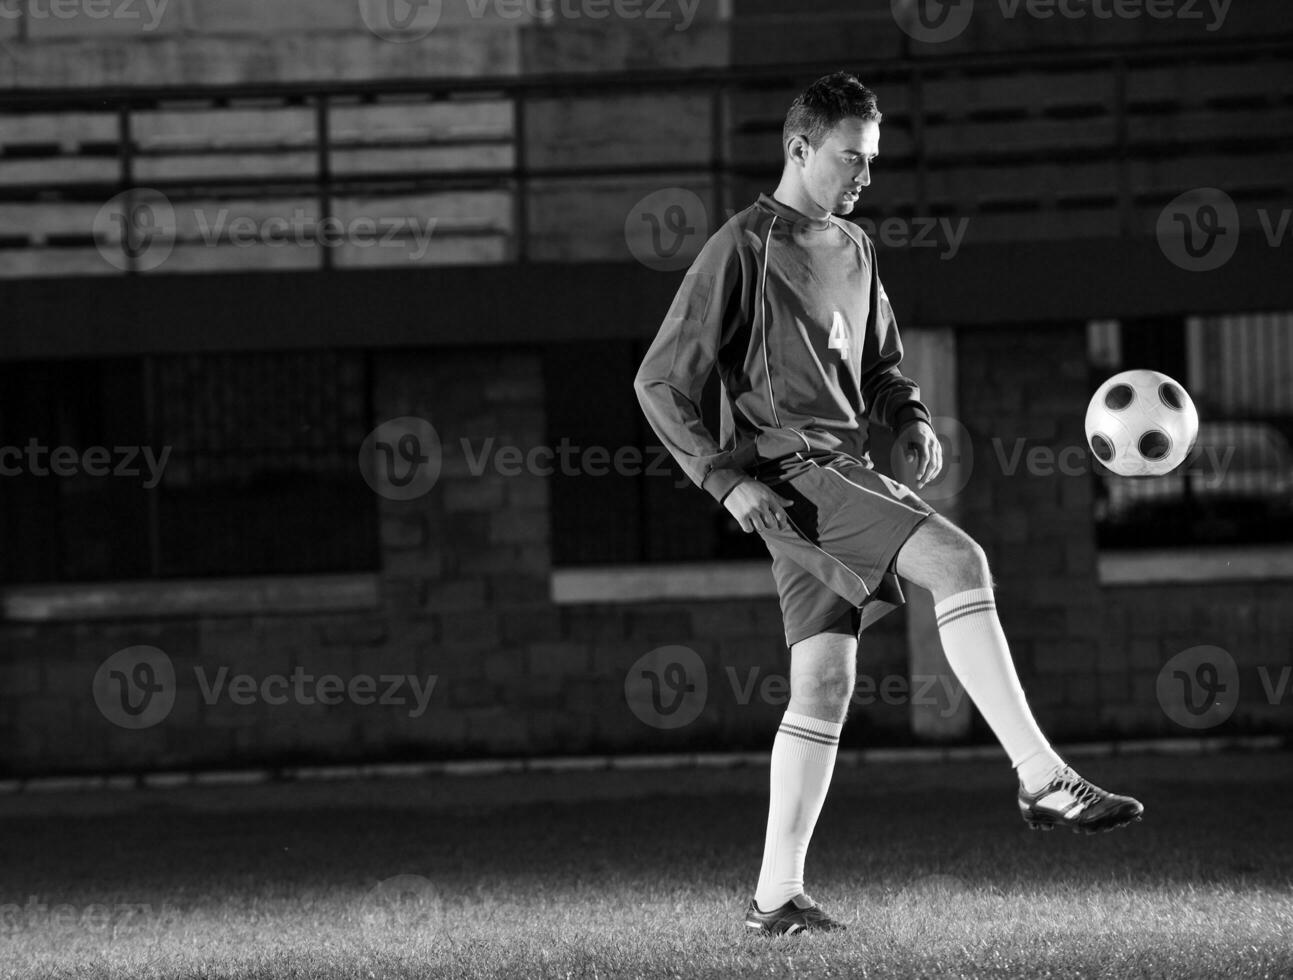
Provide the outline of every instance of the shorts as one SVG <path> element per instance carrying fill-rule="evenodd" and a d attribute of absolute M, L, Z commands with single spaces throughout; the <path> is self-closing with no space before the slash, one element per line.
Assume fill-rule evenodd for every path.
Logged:
<path fill-rule="evenodd" d="M 852 457 L 837 454 L 817 460 L 805 459 L 803 466 L 782 481 L 768 481 L 773 490 L 794 503 L 787 510 L 789 527 L 760 532 L 773 558 L 773 572 L 780 598 L 787 646 L 832 628 L 852 612 L 849 628 L 853 636 L 906 601 L 892 562 L 912 532 L 934 511 L 909 488 L 876 472 L 873 468 Z"/>

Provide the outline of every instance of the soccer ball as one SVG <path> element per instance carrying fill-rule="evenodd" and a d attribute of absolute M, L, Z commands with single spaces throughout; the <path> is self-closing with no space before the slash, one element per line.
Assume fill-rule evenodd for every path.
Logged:
<path fill-rule="evenodd" d="M 1114 375 L 1102 384 L 1092 397 L 1085 418 L 1085 429 L 1089 446 L 1098 460 L 1115 473 L 1124 476 L 1160 476 L 1168 473 L 1184 461 L 1192 448 L 1198 433 L 1198 414 L 1188 393 L 1172 378 L 1153 370 L 1131 370 Z"/>

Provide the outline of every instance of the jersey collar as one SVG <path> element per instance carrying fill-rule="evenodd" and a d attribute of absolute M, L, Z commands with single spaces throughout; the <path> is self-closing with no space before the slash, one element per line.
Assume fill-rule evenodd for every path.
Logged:
<path fill-rule="evenodd" d="M 822 219 L 814 219 L 786 205 L 765 193 L 760 193 L 758 200 L 759 205 L 791 223 L 799 224 L 817 231 L 825 230 L 832 225 L 832 215 Z"/>

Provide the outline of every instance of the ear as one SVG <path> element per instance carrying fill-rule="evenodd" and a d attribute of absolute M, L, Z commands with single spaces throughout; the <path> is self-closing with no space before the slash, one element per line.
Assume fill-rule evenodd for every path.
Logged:
<path fill-rule="evenodd" d="M 802 166 L 806 163 L 808 154 L 811 148 L 806 137 L 797 134 L 788 141 L 786 149 L 787 161 Z"/>

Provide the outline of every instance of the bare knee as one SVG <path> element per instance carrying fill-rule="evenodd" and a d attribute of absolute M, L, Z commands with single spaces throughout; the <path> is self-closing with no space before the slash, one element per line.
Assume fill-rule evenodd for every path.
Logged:
<path fill-rule="evenodd" d="M 915 584 L 930 590 L 936 601 L 962 591 L 991 587 L 992 581 L 986 555 L 980 545 L 966 533 L 938 515 L 929 519 L 916 529 L 899 553 L 896 565 L 899 574 Z"/>
<path fill-rule="evenodd" d="M 829 721 L 843 721 L 855 689 L 855 669 L 851 667 L 847 669 L 815 673 L 807 671 L 792 673 L 790 711 Z"/>
<path fill-rule="evenodd" d="M 978 543 L 967 535 L 963 535 L 963 539 L 949 554 L 948 580 L 944 583 L 950 593 L 972 589 L 991 587 L 991 577 L 986 554 Z"/>
<path fill-rule="evenodd" d="M 790 711 L 825 721 L 839 722 L 844 719 L 853 694 L 856 677 L 856 638 L 852 635 L 828 632 L 801 641 L 792 648 L 790 679 Z"/>

